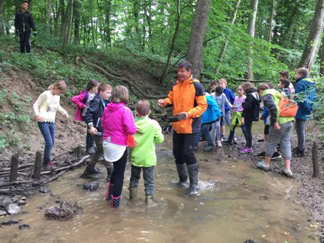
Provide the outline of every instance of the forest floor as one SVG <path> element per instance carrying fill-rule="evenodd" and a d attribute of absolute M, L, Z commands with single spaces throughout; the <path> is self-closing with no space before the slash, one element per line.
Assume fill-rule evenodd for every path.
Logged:
<path fill-rule="evenodd" d="M 23 128 L 14 126 L 10 132 L 19 134 L 22 145 L 18 151 L 21 155 L 20 160 L 20 164 L 31 163 L 35 160 L 35 152 L 39 150 L 43 152 L 44 144 L 43 138 L 37 127 L 32 108 L 32 104 L 43 90 L 34 83 L 32 78 L 28 72 L 14 72 L 6 74 L 1 73 L 1 90 L 8 90 L 8 104 L 2 104 L 0 107 L 0 112 L 9 111 L 13 109 L 10 102 L 11 95 L 15 92 L 19 97 L 30 96 L 31 100 L 25 108 L 32 121 Z M 307 219 L 314 228 L 318 237 L 321 237 L 321 242 L 324 242 L 324 185 L 323 180 L 312 178 L 312 165 L 311 150 L 313 142 L 313 138 L 318 137 L 319 129 L 312 129 L 315 125 L 311 122 L 308 123 L 307 144 L 307 151 L 304 158 L 292 158 L 292 169 L 294 176 L 293 180 L 300 186 L 298 190 L 298 199 L 293 203 L 300 204 L 312 212 L 312 218 Z M 56 132 L 55 136 L 56 140 L 52 156 L 56 156 L 68 151 L 71 151 L 79 145 L 84 146 L 86 130 L 84 123 L 78 123 L 73 121 L 74 109 L 70 101 L 62 98 L 61 105 L 67 110 L 71 117 L 68 121 L 58 114 L 56 122 Z M 241 155 L 238 151 L 239 147 L 243 144 L 243 139 L 239 140 L 239 145 L 229 146 L 222 147 L 223 152 L 217 155 L 217 160 L 223 160 L 232 161 L 241 160 L 257 162 L 259 158 L 255 155 L 262 151 L 265 143 L 261 142 L 262 138 L 261 134 L 254 136 L 254 141 L 259 141 L 254 143 L 254 155 Z M 10 166 L 10 156 L 17 151 L 13 148 L 9 148 L 8 150 L 0 155 L 0 168 L 5 168 Z M 319 159 L 321 166 L 321 175 L 323 179 L 324 163 L 323 157 L 324 147 L 323 141 L 317 141 L 319 148 Z M 282 160 L 272 162 L 272 171 L 268 173 L 279 173 L 282 166 Z M 8 174 L 0 175 L 0 184 L 8 181 Z M 35 190 L 32 192 L 24 191 L 21 195 L 35 194 Z M 296 144 L 295 134 L 292 139 L 293 148 Z M 17 179 L 24 180 L 24 174 Z M 61 158 L 57 163 L 63 163 Z M 14 197 L 14 193 L 9 195 Z M 63 160 L 66 160 L 66 155 Z"/>

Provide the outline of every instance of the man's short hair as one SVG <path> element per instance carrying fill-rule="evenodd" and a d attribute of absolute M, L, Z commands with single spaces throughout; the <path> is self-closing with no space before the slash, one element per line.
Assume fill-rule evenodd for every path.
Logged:
<path fill-rule="evenodd" d="M 25 3 L 29 4 L 29 2 L 27 1 L 21 1 L 21 4 Z"/>
<path fill-rule="evenodd" d="M 101 83 L 98 87 L 98 94 L 101 94 L 99 93 L 108 89 L 112 90 L 112 88 L 108 83 L 104 82 L 105 83 Z"/>
<path fill-rule="evenodd" d="M 299 68 L 295 70 L 296 72 L 297 73 L 303 76 L 308 76 L 309 72 L 307 68 L 303 67 Z"/>
<path fill-rule="evenodd" d="M 284 77 L 288 80 L 289 80 L 289 71 L 285 70 L 282 71 L 278 73 L 280 74 L 280 75 Z"/>
<path fill-rule="evenodd" d="M 290 84 L 289 80 L 282 80 L 280 81 L 281 83 L 284 87 L 284 88 L 288 88 Z"/>
<path fill-rule="evenodd" d="M 178 64 L 178 68 L 185 68 L 187 71 L 192 70 L 192 64 L 190 62 L 186 61 L 182 61 Z"/>
<path fill-rule="evenodd" d="M 140 116 L 147 116 L 150 112 L 151 108 L 150 110 L 150 104 L 148 100 L 140 100 L 136 103 L 135 107 L 137 112 Z"/>
<path fill-rule="evenodd" d="M 269 88 L 268 84 L 264 83 L 260 83 L 262 84 L 259 84 L 257 89 L 259 90 L 257 91 L 263 91 L 269 89 Z"/>

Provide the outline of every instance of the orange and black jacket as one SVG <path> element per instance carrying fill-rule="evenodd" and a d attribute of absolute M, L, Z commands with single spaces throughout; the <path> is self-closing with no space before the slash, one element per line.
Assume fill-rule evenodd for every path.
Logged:
<path fill-rule="evenodd" d="M 182 82 L 178 80 L 173 84 L 169 93 L 168 98 L 164 99 L 164 103 L 163 106 L 173 106 L 173 113 L 174 115 L 178 114 L 182 112 L 187 112 L 189 116 L 187 119 L 176 122 L 173 123 L 173 128 L 175 132 L 181 134 L 185 134 L 198 133 L 200 129 L 201 121 L 201 116 L 207 108 L 207 103 L 204 89 L 201 83 L 197 80 L 190 77 L 191 78 Z"/>

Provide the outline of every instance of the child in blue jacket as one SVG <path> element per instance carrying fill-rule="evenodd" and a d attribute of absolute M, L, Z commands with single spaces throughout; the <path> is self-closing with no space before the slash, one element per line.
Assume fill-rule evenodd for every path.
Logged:
<path fill-rule="evenodd" d="M 204 149 L 206 152 L 211 151 L 214 146 L 215 146 L 214 141 L 211 136 L 209 132 L 210 125 L 220 118 L 221 117 L 221 113 L 219 109 L 218 105 L 212 96 L 207 95 L 206 98 L 208 106 L 205 112 L 203 113 L 201 123 L 201 128 L 198 134 L 195 147 L 198 147 L 198 143 L 202 134 L 204 135 L 208 143 L 208 144 Z"/>

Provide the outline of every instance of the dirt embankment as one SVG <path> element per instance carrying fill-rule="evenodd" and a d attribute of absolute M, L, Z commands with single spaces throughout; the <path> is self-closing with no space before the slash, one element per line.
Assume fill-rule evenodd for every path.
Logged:
<path fill-rule="evenodd" d="M 16 115 L 18 115 L 20 111 L 16 111 L 12 100 L 13 96 L 17 94 L 19 102 L 22 102 L 24 111 L 26 113 L 30 116 L 30 122 L 19 125 L 19 122 L 15 123 L 11 126 L 5 125 L 1 126 L 0 132 L 9 138 L 11 135 L 15 134 L 19 136 L 20 142 L 18 146 L 12 146 L 7 148 L 5 152 L 1 154 L 0 160 L 8 160 L 13 152 L 17 152 L 26 153 L 34 157 L 36 150 L 44 151 L 44 140 L 37 126 L 34 112 L 32 107 L 37 98 L 44 90 L 33 82 L 32 78 L 28 72 L 12 72 L 9 74 L 0 73 L 1 78 L 0 89 L 8 92 L 0 106 L 0 112 L 12 112 Z M 53 157 L 72 148 L 85 144 L 86 127 L 84 123 L 76 122 L 74 120 L 74 114 L 75 108 L 68 98 L 63 96 L 61 99 L 61 104 L 63 108 L 67 110 L 70 116 L 70 119 L 66 119 L 58 113 L 56 118 L 55 145 L 52 152 Z"/>

